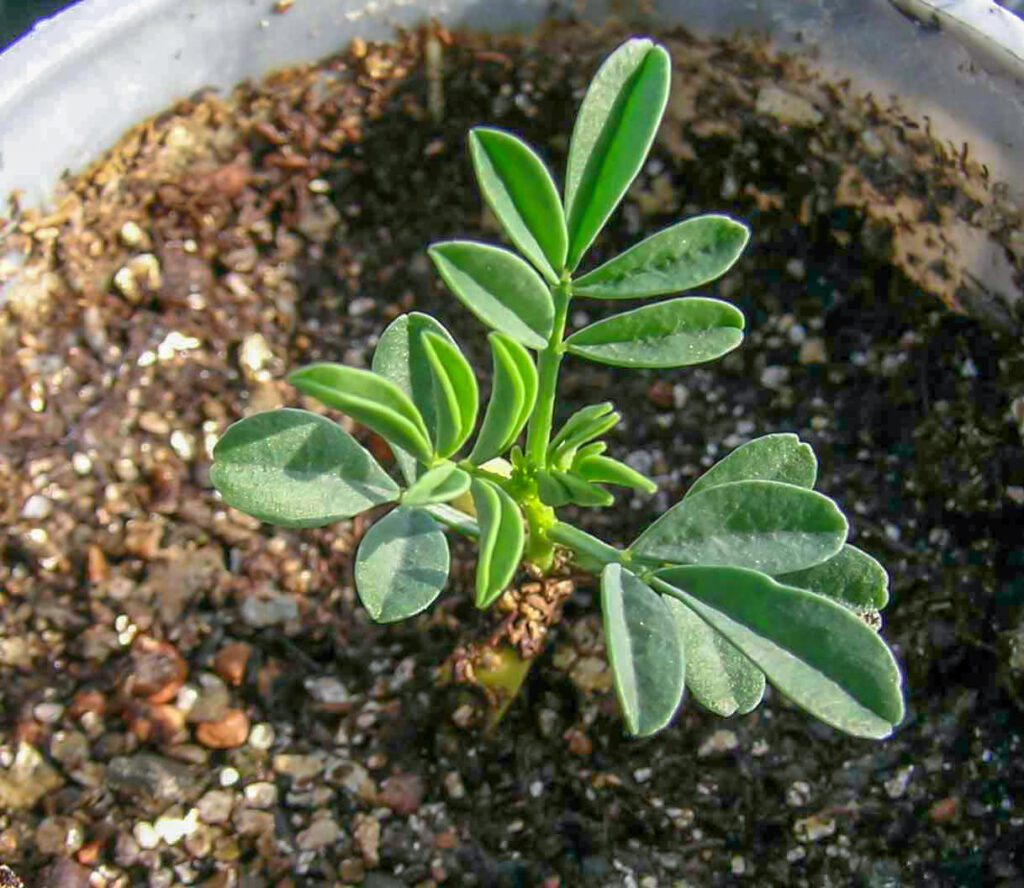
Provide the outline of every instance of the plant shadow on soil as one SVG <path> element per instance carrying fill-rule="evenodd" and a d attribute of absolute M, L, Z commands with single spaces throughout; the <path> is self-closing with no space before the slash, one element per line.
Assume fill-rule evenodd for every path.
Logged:
<path fill-rule="evenodd" d="M 273 780 L 294 804 L 275 807 L 278 838 L 289 840 L 307 826 L 304 806 L 324 809 L 348 832 L 386 806 L 375 857 L 400 884 L 417 884 L 445 873 L 450 883 L 531 885 L 557 874 L 565 884 L 808 884 L 993 884 L 1021 870 L 1021 718 L 1006 661 L 1005 637 L 1016 626 L 1022 600 L 1024 456 L 1007 394 L 1024 382 L 1016 338 L 949 310 L 894 263 L 890 232 L 834 197 L 851 162 L 881 187 L 945 201 L 943 163 L 899 177 L 897 163 L 858 151 L 856 127 L 827 119 L 821 128 L 785 124 L 754 109 L 751 94 L 794 69 L 748 46 L 708 45 L 675 34 L 673 58 L 694 76 L 707 63 L 689 110 L 668 117 L 679 138 L 664 137 L 589 261 L 595 264 L 654 231 L 696 212 L 727 212 L 749 222 L 754 238 L 735 270 L 705 293 L 734 301 L 748 316 L 748 337 L 736 352 L 715 365 L 670 372 L 628 372 L 567 360 L 557 417 L 596 400 L 613 399 L 625 420 L 611 436 L 611 452 L 656 477 L 662 489 L 654 498 L 623 496 L 613 509 L 577 515 L 584 529 L 621 545 L 670 505 L 714 458 L 760 433 L 797 430 L 820 456 L 820 488 L 848 510 L 857 543 L 885 563 L 893 582 L 884 631 L 906 672 L 909 717 L 890 740 L 877 744 L 848 739 L 808 718 L 772 692 L 752 715 L 720 721 L 688 703 L 672 728 L 647 741 L 627 740 L 607 689 L 593 589 L 582 588 L 567 609 L 565 622 L 493 739 L 453 726 L 458 693 L 436 688 L 433 670 L 480 620 L 469 605 L 473 550 L 455 542 L 451 589 L 430 614 L 391 628 L 370 627 L 353 603 L 349 557 L 354 532 L 248 530 L 233 543 L 215 533 L 237 578 L 189 601 L 180 624 L 156 617 L 151 634 L 170 638 L 197 676 L 227 641 L 243 639 L 253 651 L 233 700 L 278 731 L 274 753 L 327 753 L 360 763 L 381 786 L 369 795 L 342 791 L 316 803 L 298 802 L 286 776 L 249 749 L 213 753 L 196 780 L 212 787 L 216 763 Z M 464 146 L 467 129 L 482 122 L 516 131 L 535 144 L 556 171 L 563 170 L 569 116 L 588 73 L 613 39 L 569 30 L 532 46 L 462 37 L 450 49 L 443 123 L 412 119 L 428 88 L 422 70 L 415 67 L 318 179 L 328 182 L 332 212 L 326 235 L 303 234 L 294 256 L 295 314 L 293 327 L 261 326 L 278 359 L 289 368 L 314 360 L 368 361 L 375 337 L 397 310 L 427 310 L 447 325 L 484 377 L 490 368 L 483 329 L 442 289 L 424 256 L 427 243 L 455 236 L 500 239 L 481 207 Z M 317 856 L 299 857 L 238 830 L 243 871 L 276 884 L 289 871 L 297 884 L 334 884 L 352 857 L 374 870 L 363 839 L 344 838 Z M 299 624 L 267 625 L 245 618 L 244 600 L 278 583 L 277 570 L 287 556 L 317 574 Z M 235 413 L 251 401 L 251 381 L 213 361 L 206 376 L 175 384 L 167 406 L 184 417 L 191 384 Z M 47 679 L 69 698 L 87 686 L 118 696 L 128 655 L 118 651 L 100 668 L 72 646 L 74 668 Z M 226 312 L 208 334 L 231 363 L 255 315 Z M 39 684 L 20 676 L 6 693 L 5 732 L 21 723 L 16 713 L 38 700 Z M 255 127 L 243 135 L 253 169 L 265 169 L 280 147 Z M 110 841 L 140 814 L 120 794 L 106 812 Z M 167 513 L 165 533 L 190 551 L 199 539 L 180 510 Z M 630 306 L 579 301 L 572 308 L 574 327 Z M 201 469 L 183 470 L 179 500 L 211 497 Z M 335 676 L 346 686 L 341 702 L 311 697 L 309 680 Z M 86 544 L 106 540 L 98 529 L 75 536 L 72 576 L 82 574 Z M 271 221 L 287 229 L 297 213 L 284 199 Z M 68 811 L 84 805 L 87 792 L 65 788 Z M 34 447 L 21 442 L 12 461 L 22 471 Z M 220 284 L 231 268 L 217 261 L 209 275 Z M 889 118 L 867 116 L 862 126 L 892 127 Z M 130 344 L 132 323 L 110 321 Z M 136 742 L 109 742 L 112 752 L 131 752 Z M 78 603 L 84 626 L 100 612 Z M 196 873 L 213 872 L 208 858 L 191 863 Z M 142 879 L 148 858 L 125 867 Z M 169 849 L 163 866 L 191 852 Z M 46 860 L 29 852 L 26 872 Z"/>

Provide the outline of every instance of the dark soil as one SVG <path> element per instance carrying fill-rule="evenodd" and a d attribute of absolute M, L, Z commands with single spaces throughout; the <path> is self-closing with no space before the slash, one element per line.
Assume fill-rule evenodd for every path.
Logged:
<path fill-rule="evenodd" d="M 464 146 L 467 128 L 483 121 L 523 133 L 561 171 L 571 114 L 594 67 L 622 34 L 561 27 L 523 42 L 434 35 L 445 46 L 444 121 L 433 120 L 419 34 L 393 46 L 356 46 L 318 68 L 289 72 L 224 100 L 201 95 L 131 132 L 109 157 L 65 186 L 49 217 L 14 209 L 0 249 L 2 296 L 0 616 L 0 857 L 31 885 L 712 885 L 1019 885 L 1024 851 L 1020 692 L 1024 485 L 1019 317 L 975 291 L 957 263 L 957 232 L 969 227 L 1019 275 L 1024 262 L 1020 211 L 975 168 L 871 100 L 855 99 L 754 43 L 700 43 L 681 33 L 666 35 L 678 71 L 669 115 L 650 161 L 594 254 L 594 263 L 680 217 L 718 210 L 748 220 L 755 234 L 747 255 L 713 291 L 748 314 L 748 340 L 722 363 L 685 371 L 628 373 L 567 362 L 560 412 L 610 396 L 625 415 L 612 451 L 656 477 L 663 492 L 578 516 L 584 528 L 625 543 L 718 456 L 763 432 L 795 430 L 820 454 L 820 487 L 848 509 L 858 545 L 882 559 L 894 579 L 884 632 L 905 668 L 910 714 L 888 742 L 849 740 L 769 694 L 755 714 L 722 722 L 690 704 L 670 729 L 645 742 L 626 739 L 609 688 L 592 588 L 581 588 L 524 692 L 492 740 L 459 728 L 460 693 L 436 688 L 434 670 L 473 626 L 470 549 L 458 545 L 450 591 L 428 615 L 388 629 L 370 624 L 351 590 L 351 554 L 366 522 L 301 533 L 275 530 L 222 507 L 208 484 L 209 446 L 235 417 L 299 400 L 280 380 L 287 369 L 318 358 L 367 365 L 376 336 L 399 311 L 429 310 L 449 326 L 483 374 L 489 366 L 482 330 L 439 285 L 423 252 L 428 242 L 454 235 L 499 238 L 478 200 Z M 578 303 L 574 325 L 624 307 Z M 384 444 L 357 430 L 382 457 Z"/>

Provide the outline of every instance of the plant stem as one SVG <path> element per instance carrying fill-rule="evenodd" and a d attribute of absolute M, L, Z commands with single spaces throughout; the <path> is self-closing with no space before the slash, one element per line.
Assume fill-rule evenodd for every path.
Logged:
<path fill-rule="evenodd" d="M 564 353 L 563 341 L 571 292 L 569 279 L 564 278 L 559 284 L 551 288 L 555 309 L 554 323 L 551 336 L 545 349 L 540 352 L 538 360 L 538 394 L 535 408 L 528 427 L 526 456 L 534 469 L 546 467 L 546 452 L 551 436 L 559 367 Z"/>

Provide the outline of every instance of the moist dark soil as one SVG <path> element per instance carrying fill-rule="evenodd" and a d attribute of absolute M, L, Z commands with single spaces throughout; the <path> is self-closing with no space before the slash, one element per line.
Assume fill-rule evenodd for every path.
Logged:
<path fill-rule="evenodd" d="M 957 258 L 964 231 L 980 239 L 1021 282 L 1021 210 L 961 152 L 946 149 L 892 108 L 856 96 L 753 41 L 701 42 L 681 32 L 663 34 L 677 67 L 670 110 L 650 160 L 592 256 L 594 264 L 679 218 L 716 210 L 748 221 L 754 239 L 736 268 L 708 292 L 739 304 L 749 319 L 745 345 L 716 365 L 672 372 L 624 372 L 567 361 L 558 413 L 611 397 L 625 416 L 611 450 L 658 480 L 662 492 L 573 516 L 591 533 L 625 544 L 720 455 L 758 434 L 791 429 L 813 444 L 822 465 L 819 486 L 849 511 L 856 541 L 888 566 L 893 590 L 883 629 L 905 670 L 909 716 L 887 742 L 846 739 L 769 692 L 756 713 L 723 721 L 688 703 L 672 727 L 648 741 L 627 739 L 610 691 L 593 588 L 582 585 L 524 691 L 492 738 L 464 726 L 465 693 L 437 687 L 435 668 L 481 624 L 471 606 L 472 550 L 457 542 L 450 589 L 428 614 L 391 628 L 371 625 L 352 593 L 351 555 L 368 521 L 300 533 L 269 528 L 224 507 L 207 481 L 211 443 L 239 415 L 301 401 L 281 380 L 289 368 L 322 358 L 366 366 L 380 330 L 402 310 L 431 311 L 452 330 L 487 382 L 484 330 L 442 289 L 424 254 L 428 242 L 453 236 L 501 238 L 478 199 L 464 145 L 468 127 L 483 122 L 521 132 L 561 171 L 571 118 L 593 69 L 624 32 L 557 25 L 524 41 L 425 31 L 389 45 L 356 45 L 318 67 L 289 71 L 225 97 L 198 95 L 132 131 L 92 169 L 65 182 L 47 214 L 13 207 L 1 241 L 0 574 L 0 858 L 30 886 L 541 885 L 1023 885 L 1024 832 L 1021 698 L 1024 488 L 1024 378 L 1015 310 L 977 289 Z M 570 320 L 577 326 L 625 307 L 579 301 Z M 443 72 L 424 66 L 425 42 L 443 50 Z M 386 460 L 386 445 L 358 427 L 355 432 Z"/>

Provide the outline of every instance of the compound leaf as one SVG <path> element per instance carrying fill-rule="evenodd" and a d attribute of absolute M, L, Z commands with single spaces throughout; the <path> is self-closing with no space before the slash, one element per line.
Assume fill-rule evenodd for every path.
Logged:
<path fill-rule="evenodd" d="M 555 459 L 562 454 L 576 451 L 581 446 L 604 434 L 616 425 L 620 418 L 611 402 L 604 402 L 582 408 L 574 413 L 563 425 L 550 443 L 548 452 L 550 458 Z"/>
<path fill-rule="evenodd" d="M 780 582 L 832 598 L 858 611 L 882 610 L 888 602 L 888 576 L 884 568 L 874 557 L 847 543 L 837 554 L 827 561 L 808 569 L 776 576 Z"/>
<path fill-rule="evenodd" d="M 749 240 L 749 230 L 741 223 L 723 215 L 706 215 L 681 222 L 651 236 L 572 283 L 574 294 L 590 298 L 611 299 L 646 298 L 685 291 L 717 279 L 734 264 Z"/>
<path fill-rule="evenodd" d="M 307 411 L 286 408 L 252 415 L 231 425 L 214 448 L 211 481 L 229 505 L 268 523 L 288 527 L 319 527 L 354 516 L 370 508 L 396 500 L 399 488 L 364 448 L 334 422 Z"/>
<path fill-rule="evenodd" d="M 565 343 L 569 352 L 592 361 L 617 366 L 637 368 L 665 368 L 687 366 L 717 359 L 737 347 L 743 339 L 744 317 L 738 309 L 722 301 L 699 297 L 687 297 L 646 306 L 601 320 L 573 334 Z"/>
<path fill-rule="evenodd" d="M 689 566 L 658 571 L 653 582 L 656 589 L 680 599 L 749 658 L 783 694 L 820 720 L 853 736 L 880 739 L 889 736 L 904 714 L 900 672 L 892 654 L 880 637 L 848 608 L 813 593 L 784 585 L 759 572 L 740 568 Z"/>
<path fill-rule="evenodd" d="M 431 460 L 433 450 L 424 421 L 419 411 L 410 399 L 395 383 L 370 371 L 332 363 L 318 363 L 293 372 L 288 377 L 288 381 L 303 393 L 315 398 L 325 405 L 342 411 L 424 462 Z"/>
<path fill-rule="evenodd" d="M 710 711 L 722 717 L 748 713 L 758 706 L 763 696 L 765 685 L 764 673 L 721 634 L 675 597 L 665 596 L 665 600 L 673 614 L 687 660 L 686 687 L 697 701 Z"/>
<path fill-rule="evenodd" d="M 660 730 L 668 724 L 681 703 L 687 664 L 672 614 L 663 598 L 628 570 L 615 563 L 606 565 L 601 576 L 601 598 L 606 645 L 617 694 L 629 732 L 637 736 L 647 736 Z"/>
<path fill-rule="evenodd" d="M 733 482 L 711 487 L 681 501 L 650 526 L 634 543 L 631 551 L 645 559 L 678 563 L 746 567 L 772 574 L 801 570 L 826 561 L 838 552 L 846 538 L 848 527 L 845 517 L 832 500 L 816 492 L 792 485 L 769 481 L 756 480 Z"/>
<path fill-rule="evenodd" d="M 537 372 L 531 356 L 520 344 L 500 333 L 492 332 L 489 337 L 493 361 L 493 377 L 492 390 L 482 424 L 469 458 L 474 464 L 479 465 L 506 451 L 519 435 L 533 410 L 537 394 Z"/>
<path fill-rule="evenodd" d="M 452 241 L 431 245 L 428 252 L 444 282 L 466 307 L 484 323 L 528 347 L 539 349 L 546 346 L 553 330 L 554 306 L 550 292 L 543 280 L 527 263 L 512 252 L 497 247 L 466 241 Z"/>
<path fill-rule="evenodd" d="M 782 482 L 810 489 L 814 486 L 817 473 L 817 461 L 811 446 L 800 441 L 796 434 L 789 433 L 777 433 L 763 436 L 743 444 L 713 466 L 693 483 L 686 493 L 687 497 L 720 484 L 748 480 L 765 480 Z"/>
<path fill-rule="evenodd" d="M 476 577 L 476 604 L 478 608 L 486 608 L 496 600 L 513 579 L 516 570 L 522 559 L 524 544 L 524 533 L 522 516 L 516 503 L 509 495 L 494 483 L 481 479 L 473 479 L 471 490 L 480 530 L 480 546 Z"/>
<path fill-rule="evenodd" d="M 665 49 L 646 39 L 632 39 L 620 46 L 600 67 L 589 86 L 576 119 L 569 148 L 564 202 L 569 234 L 567 268 L 573 270 L 625 193 L 642 166 L 661 120 L 667 101 L 670 77 L 670 60 Z"/>
<path fill-rule="evenodd" d="M 451 462 L 445 462 L 427 471 L 405 491 L 401 499 L 404 506 L 416 506 L 448 502 L 460 496 L 469 490 L 471 480 L 469 475 Z"/>
<path fill-rule="evenodd" d="M 381 336 L 373 356 L 372 370 L 394 383 L 411 398 L 423 417 L 431 439 L 436 441 L 437 429 L 434 388 L 430 362 L 427 357 L 423 334 L 430 332 L 451 341 L 451 336 L 440 323 L 424 313 L 413 312 L 397 317 L 385 330 Z M 406 480 L 411 483 L 416 479 L 419 470 L 416 457 L 400 449 L 395 450 L 396 460 Z"/>
<path fill-rule="evenodd" d="M 440 593 L 448 577 L 450 558 L 448 544 L 439 526 L 424 509 L 399 507 L 374 524 L 360 542 L 355 563 L 355 582 L 360 599 L 373 619 L 383 624 L 410 617 L 422 611 L 433 602 Z"/>
<path fill-rule="evenodd" d="M 549 474 L 563 487 L 569 497 L 568 501 L 581 506 L 590 507 L 606 507 L 614 504 L 614 496 L 606 490 L 572 473 L 552 468 Z"/>
<path fill-rule="evenodd" d="M 566 225 L 558 193 L 550 173 L 542 161 L 527 144 L 508 132 L 487 128 L 471 129 L 469 140 L 471 156 L 478 181 L 485 200 L 512 242 L 553 285 L 558 282 L 558 275 L 565 263 L 567 247 Z"/>

